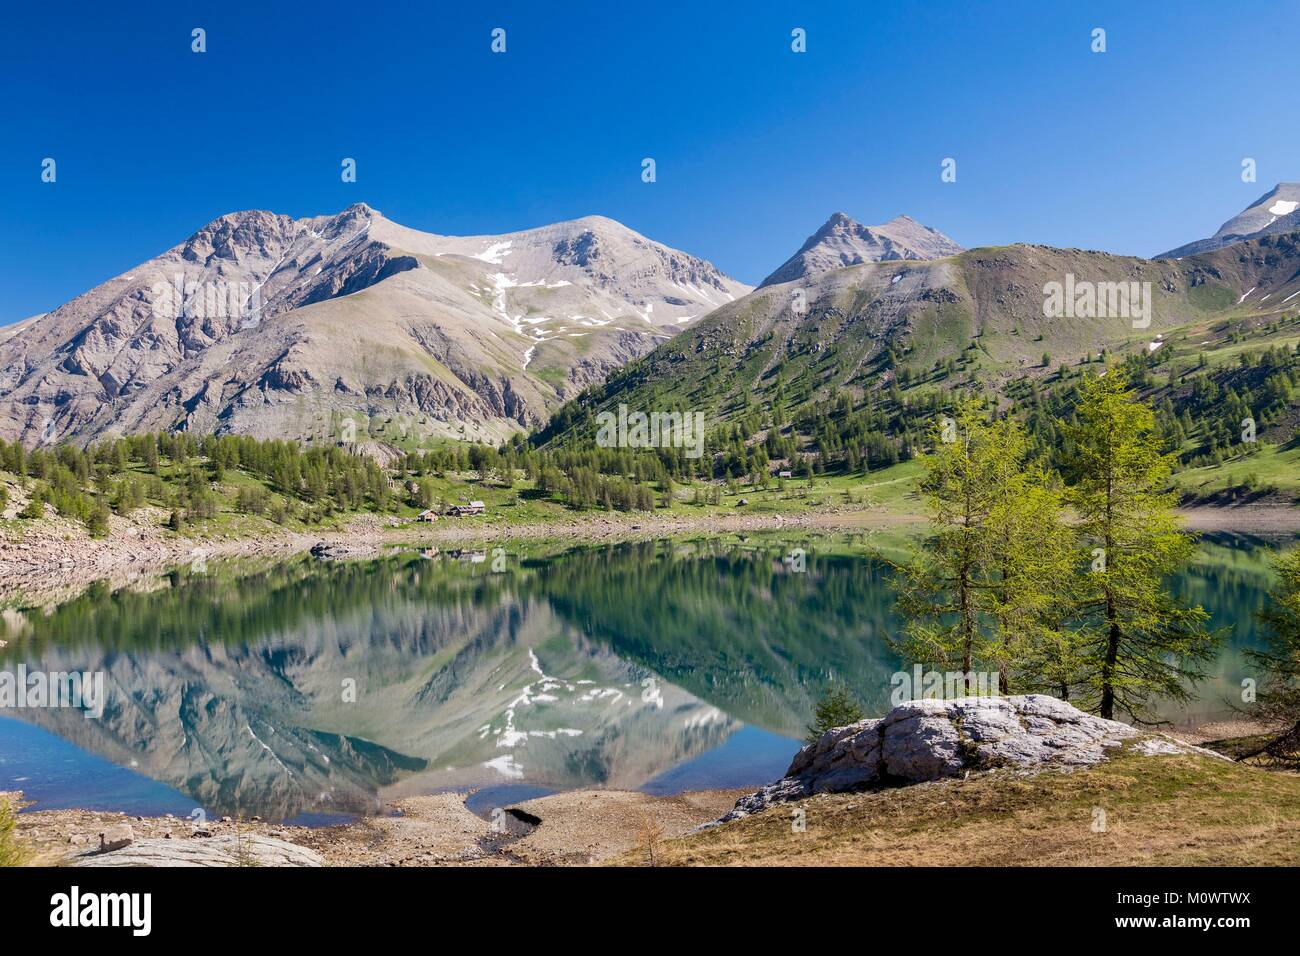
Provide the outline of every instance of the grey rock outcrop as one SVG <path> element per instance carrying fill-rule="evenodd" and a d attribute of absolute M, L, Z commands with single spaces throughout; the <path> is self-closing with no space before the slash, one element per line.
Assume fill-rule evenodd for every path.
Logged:
<path fill-rule="evenodd" d="M 1125 724 L 1088 715 L 1065 702 L 1045 694 L 1004 697 L 972 697 L 949 700 L 914 700 L 895 707 L 884 716 L 833 729 L 799 751 L 783 779 L 743 798 L 718 823 L 738 819 L 776 804 L 819 794 L 927 782 L 1003 767 L 1026 769 L 1087 766 L 1104 760 L 1108 752 L 1131 738 L 1149 736 Z M 1161 737 L 1163 746 L 1151 753 L 1187 752 L 1197 749 Z"/>
<path fill-rule="evenodd" d="M 129 824 L 122 823 L 108 828 L 103 832 L 99 834 L 100 852 L 107 852 L 119 850 L 130 846 L 134 839 L 134 833 Z"/>
<path fill-rule="evenodd" d="M 125 848 L 81 857 L 72 864 L 78 867 L 232 867 L 239 866 L 318 867 L 324 864 L 323 858 L 314 851 L 283 840 L 258 835 L 239 837 L 231 834 L 204 839 L 177 840 L 153 838 L 135 841 Z"/>

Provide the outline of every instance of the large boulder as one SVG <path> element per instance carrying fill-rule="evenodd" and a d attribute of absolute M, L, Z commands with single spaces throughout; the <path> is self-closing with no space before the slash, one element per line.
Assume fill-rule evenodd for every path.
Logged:
<path fill-rule="evenodd" d="M 228 867 L 251 866 L 282 867 L 321 867 L 325 861 L 313 850 L 279 839 L 258 835 L 240 836 L 229 834 L 206 839 L 172 839 L 154 838 L 137 840 L 122 848 L 107 852 L 97 852 L 80 856 L 71 865 L 79 867 Z"/>
<path fill-rule="evenodd" d="M 1087 766 L 1106 759 L 1107 753 L 1131 738 L 1151 736 L 1122 723 L 1093 716 L 1046 694 L 1003 697 L 969 697 L 950 700 L 923 699 L 902 703 L 881 717 L 830 730 L 798 752 L 783 779 L 737 801 L 736 807 L 717 822 L 728 822 L 777 804 L 818 794 L 920 783 L 1005 767 L 1024 769 Z M 1163 737 L 1162 743 L 1180 753 L 1200 750 Z"/>
<path fill-rule="evenodd" d="M 121 823 L 109 827 L 99 834 L 100 852 L 108 852 L 122 849 L 130 845 L 134 840 L 134 833 L 129 824 Z"/>

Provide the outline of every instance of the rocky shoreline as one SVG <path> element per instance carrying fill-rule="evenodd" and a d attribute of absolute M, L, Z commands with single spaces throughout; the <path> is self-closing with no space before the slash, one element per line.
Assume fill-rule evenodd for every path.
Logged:
<path fill-rule="evenodd" d="M 406 798 L 393 803 L 391 815 L 361 818 L 347 824 L 318 828 L 228 818 L 199 822 L 173 816 L 147 817 L 92 810 L 42 810 L 33 806 L 17 816 L 16 836 L 32 853 L 29 866 L 430 866 L 591 865 L 642 849 L 651 854 L 658 841 L 680 836 L 720 814 L 738 798 L 740 791 L 700 791 L 665 797 L 618 790 L 577 790 L 515 804 L 488 820 L 465 808 L 465 793 L 440 793 Z M 20 804 L 21 794 L 0 793 L 0 800 Z"/>
<path fill-rule="evenodd" d="M 112 586 L 125 586 L 145 575 L 206 560 L 233 558 L 285 558 L 320 549 L 330 557 L 370 557 L 389 547 L 481 543 L 506 540 L 631 541 L 691 534 L 719 534 L 787 530 L 834 533 L 907 528 L 923 523 L 919 516 L 881 510 L 838 507 L 815 513 L 679 516 L 618 514 L 576 515 L 570 520 L 511 525 L 469 522 L 422 525 L 387 516 L 362 516 L 339 528 L 299 532 L 270 525 L 255 535 L 180 536 L 164 530 L 158 509 L 142 509 L 129 518 L 112 517 L 108 537 L 92 539 L 79 523 L 57 519 L 0 540 L 0 600 L 20 597 L 32 603 L 48 604 L 75 595 L 95 581 L 106 581 Z M 1300 509 L 1275 504 L 1234 507 L 1196 507 L 1181 512 L 1188 530 L 1270 535 L 1300 534 Z"/>
<path fill-rule="evenodd" d="M 50 604 L 75 595 L 92 583 L 103 580 L 115 587 L 125 586 L 147 575 L 206 561 L 234 558 L 281 559 L 312 552 L 329 559 L 371 557 L 393 547 L 480 543 L 507 540 L 631 541 L 695 533 L 729 533 L 787 529 L 839 531 L 911 524 L 918 519 L 875 512 L 850 510 L 792 516 L 755 514 L 698 517 L 601 515 L 568 521 L 513 525 L 493 525 L 474 522 L 422 525 L 379 516 L 363 516 L 340 528 L 298 532 L 273 526 L 255 536 L 181 536 L 165 531 L 157 517 L 143 509 L 130 519 L 113 517 L 109 536 L 92 539 L 78 523 L 53 519 L 40 528 L 0 542 L 0 600 L 18 597 L 30 603 Z"/>
<path fill-rule="evenodd" d="M 878 718 L 829 731 L 816 743 L 800 748 L 784 778 L 759 790 L 704 790 L 659 797 L 636 791 L 593 789 L 569 791 L 507 805 L 486 818 L 466 808 L 467 792 L 444 792 L 406 797 L 389 804 L 387 815 L 364 817 L 336 826 L 314 828 L 250 819 L 193 820 L 169 815 L 148 817 L 85 809 L 45 810 L 29 805 L 17 816 L 16 837 L 31 851 L 30 866 L 466 866 L 650 864 L 663 842 L 717 828 L 784 804 L 833 794 L 939 785 L 992 775 L 1018 778 L 1050 771 L 1082 771 L 1125 753 L 1146 759 L 1190 754 L 1230 763 L 1227 757 L 1195 745 L 1225 729 L 1258 733 L 1261 728 L 1246 724 L 1215 725 L 1174 735 L 1154 733 L 1088 715 L 1055 698 L 1031 694 L 1025 697 L 911 701 Z M 21 793 L 0 793 L 0 802 L 23 807 Z"/>

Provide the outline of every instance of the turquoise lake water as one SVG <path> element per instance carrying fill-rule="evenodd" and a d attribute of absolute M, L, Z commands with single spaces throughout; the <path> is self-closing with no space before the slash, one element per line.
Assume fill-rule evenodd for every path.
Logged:
<path fill-rule="evenodd" d="M 601 785 L 663 794 L 703 788 L 759 786 L 779 776 L 798 747 L 816 701 L 833 680 L 851 686 L 873 714 L 887 710 L 891 675 L 901 668 L 884 641 L 896 628 L 886 563 L 839 543 L 761 536 L 745 541 L 682 541 L 575 548 L 544 557 L 508 560 L 502 574 L 478 554 L 423 556 L 415 552 L 358 564 L 300 560 L 251 574 L 233 566 L 165 576 L 148 588 L 95 589 L 58 608 L 9 613 L 0 627 L 0 671 L 18 667 L 103 672 L 107 689 L 103 717 L 88 720 L 78 709 L 13 710 L 0 717 L 0 789 L 21 789 L 42 808 L 74 806 L 187 816 L 194 811 L 319 823 L 377 811 L 405 794 L 478 788 L 470 806 L 480 809 L 564 789 Z M 1253 617 L 1268 585 L 1267 556 L 1279 543 L 1235 536 L 1206 537 L 1196 564 L 1173 585 L 1205 606 L 1226 634 L 1218 655 L 1191 704 L 1161 708 L 1163 717 L 1183 726 L 1230 714 L 1247 670 L 1242 653 L 1260 641 Z M 799 574 L 784 558 L 795 545 L 807 551 L 807 570 Z"/>

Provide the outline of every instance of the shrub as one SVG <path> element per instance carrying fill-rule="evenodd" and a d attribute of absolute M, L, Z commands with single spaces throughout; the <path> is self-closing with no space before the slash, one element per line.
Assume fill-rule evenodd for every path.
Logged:
<path fill-rule="evenodd" d="M 44 516 L 44 509 L 45 501 L 43 491 L 39 488 L 33 490 L 31 498 L 18 515 L 19 518 L 30 519 L 36 519 Z"/>
<path fill-rule="evenodd" d="M 829 730 L 858 722 L 864 718 L 865 714 L 858 702 L 846 688 L 840 686 L 832 685 L 819 701 L 814 712 L 814 722 L 808 726 L 808 742 L 814 742 Z"/>
<path fill-rule="evenodd" d="M 19 866 L 26 862 L 29 856 L 28 850 L 19 844 L 15 835 L 17 814 L 17 810 L 8 800 L 0 799 L 0 867 Z"/>
<path fill-rule="evenodd" d="M 87 515 L 86 524 L 91 537 L 105 537 L 109 532 L 109 511 L 102 501 L 96 501 Z"/>

